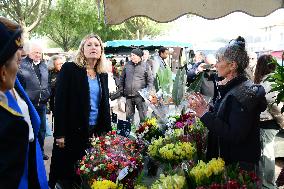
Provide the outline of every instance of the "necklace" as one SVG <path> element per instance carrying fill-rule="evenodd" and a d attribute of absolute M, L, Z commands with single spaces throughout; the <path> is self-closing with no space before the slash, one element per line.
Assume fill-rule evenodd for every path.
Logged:
<path fill-rule="evenodd" d="M 90 68 L 85 69 L 87 70 L 87 73 L 88 77 L 92 78 L 90 79 L 95 79 L 96 77 L 96 71 L 95 73 L 94 69 Z"/>

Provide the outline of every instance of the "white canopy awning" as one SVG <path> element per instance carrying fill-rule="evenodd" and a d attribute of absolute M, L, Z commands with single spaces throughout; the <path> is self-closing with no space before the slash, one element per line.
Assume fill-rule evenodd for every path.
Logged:
<path fill-rule="evenodd" d="M 284 0 L 104 0 L 104 4 L 105 18 L 107 24 L 118 24 L 123 22 L 129 18 L 136 16 L 146 16 L 158 22 L 168 22 L 174 20 L 179 17 L 183 15 L 188 13 L 197 15 L 209 19 L 214 19 L 222 17 L 236 11 L 240 11 L 248 14 L 254 16 L 266 16 L 276 10 L 284 7 Z"/>

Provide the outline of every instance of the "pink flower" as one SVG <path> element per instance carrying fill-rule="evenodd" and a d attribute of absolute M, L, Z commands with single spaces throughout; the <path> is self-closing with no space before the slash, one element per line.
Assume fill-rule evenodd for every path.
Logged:
<path fill-rule="evenodd" d="M 178 128 L 183 128 L 184 125 L 182 124 L 184 123 L 178 122 L 174 125 Z"/>

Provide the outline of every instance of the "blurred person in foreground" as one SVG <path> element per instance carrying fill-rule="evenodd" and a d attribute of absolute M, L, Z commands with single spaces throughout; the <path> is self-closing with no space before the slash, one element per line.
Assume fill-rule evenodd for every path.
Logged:
<path fill-rule="evenodd" d="M 21 40 L 22 29 L 20 25 L 0 16 L 0 33 L 1 37 L 0 42 L 0 110 L 0 123 L 1 127 L 0 132 L 0 151 L 2 152 L 0 156 L 0 186 L 5 189 L 14 188 L 25 189 L 29 188 L 38 189 L 48 189 L 46 174 L 41 151 L 38 141 L 37 136 L 40 124 L 40 119 L 35 109 L 21 85 L 17 79 L 16 76 L 21 59 L 22 39 Z"/>
<path fill-rule="evenodd" d="M 257 84 L 261 84 L 264 88 L 266 92 L 265 96 L 268 103 L 268 107 L 265 111 L 261 113 L 260 118 L 260 124 L 261 148 L 262 150 L 260 162 L 260 176 L 262 183 L 263 188 L 268 188 L 272 189 L 276 188 L 275 179 L 275 166 L 274 143 L 274 139 L 280 128 L 284 129 L 284 114 L 280 112 L 283 105 L 283 103 L 276 104 L 275 101 L 277 95 L 277 91 L 271 92 L 271 82 L 267 81 L 267 78 L 276 70 L 276 65 L 272 56 L 266 54 L 260 56 L 257 61 L 255 72 L 255 76 L 254 81 Z"/>
<path fill-rule="evenodd" d="M 263 87 L 259 85 L 254 85 L 245 75 L 245 69 L 248 65 L 249 60 L 245 46 L 245 40 L 241 37 L 239 37 L 235 40 L 233 40 L 225 47 L 218 50 L 217 57 L 216 69 L 219 77 L 223 77 L 224 79 L 218 83 L 218 88 L 219 96 L 215 103 L 212 111 L 209 111 L 209 106 L 201 94 L 195 94 L 190 97 L 189 101 L 189 105 L 196 115 L 209 130 L 207 153 L 207 158 L 208 160 L 219 157 L 223 158 L 226 164 L 238 164 L 241 169 L 249 171 L 258 171 L 258 164 L 260 157 L 260 132 L 259 125 L 260 113 L 266 109 L 265 91 Z"/>
<path fill-rule="evenodd" d="M 57 88 L 55 100 L 55 115 L 54 142 L 51 161 L 49 179 L 49 186 L 53 189 L 57 182 L 62 188 L 67 189 L 77 187 L 81 185 L 81 178 L 76 173 L 76 164 L 85 154 L 85 150 L 90 147 L 89 137 L 99 136 L 111 131 L 111 124 L 109 98 L 108 80 L 107 67 L 105 61 L 103 43 L 98 35 L 94 34 L 90 34 L 83 38 L 80 45 L 74 62 L 68 62 L 63 65 L 57 80 Z"/>

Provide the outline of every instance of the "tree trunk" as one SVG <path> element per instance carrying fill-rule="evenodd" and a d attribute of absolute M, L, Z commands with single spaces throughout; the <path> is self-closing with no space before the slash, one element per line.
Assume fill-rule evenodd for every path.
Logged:
<path fill-rule="evenodd" d="M 22 38 L 24 43 L 28 42 L 29 40 L 30 33 L 28 32 L 26 27 L 23 27 L 23 31 Z"/>

